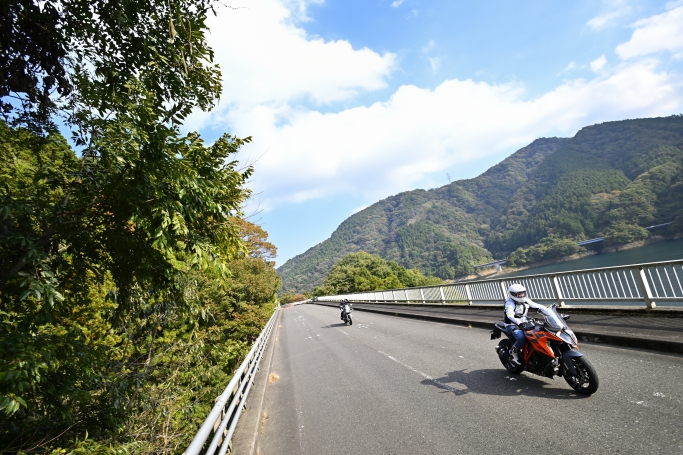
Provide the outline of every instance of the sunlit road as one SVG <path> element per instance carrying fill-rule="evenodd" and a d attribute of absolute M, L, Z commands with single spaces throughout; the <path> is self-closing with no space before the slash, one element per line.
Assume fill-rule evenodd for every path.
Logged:
<path fill-rule="evenodd" d="M 683 453 L 683 357 L 586 343 L 580 346 L 599 374 L 601 385 L 596 395 L 586 398 L 575 394 L 562 378 L 547 379 L 525 373 L 512 377 L 499 363 L 487 330 L 412 320 L 356 311 L 353 326 L 343 326 L 337 309 L 309 304 L 283 310 L 271 371 L 280 377 L 269 386 L 265 402 L 267 417 L 263 422 L 258 443 L 260 455 L 295 454 L 480 454 L 535 453 L 539 454 L 664 453 Z"/>

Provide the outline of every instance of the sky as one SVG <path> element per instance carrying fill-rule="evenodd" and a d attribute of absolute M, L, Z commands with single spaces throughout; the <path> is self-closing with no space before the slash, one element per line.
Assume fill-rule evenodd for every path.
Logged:
<path fill-rule="evenodd" d="M 225 132 L 254 140 L 240 151 L 239 159 L 256 170 L 249 184 L 254 194 L 245 213 L 263 227 L 278 248 L 277 266 L 328 238 L 341 222 L 364 207 L 399 192 L 440 187 L 452 180 L 473 178 L 538 137 L 571 137 L 582 127 L 602 122 L 683 113 L 683 0 L 670 2 L 638 0 L 576 0 L 569 2 L 529 0 L 523 2 L 430 0 L 227 0 L 210 21 L 210 42 L 223 75 L 223 91 L 219 105 L 210 112 L 194 112 L 184 128 L 198 131 L 210 142 Z"/>

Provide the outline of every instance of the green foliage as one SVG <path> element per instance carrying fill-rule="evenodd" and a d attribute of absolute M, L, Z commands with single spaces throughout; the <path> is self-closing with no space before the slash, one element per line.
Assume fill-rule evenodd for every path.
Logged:
<path fill-rule="evenodd" d="M 283 293 L 279 298 L 280 303 L 284 304 L 288 304 L 290 303 L 303 301 L 312 296 L 312 294 L 307 294 L 309 295 L 298 293 Z"/>
<path fill-rule="evenodd" d="M 604 237 L 606 245 L 623 244 L 631 243 L 633 242 L 646 239 L 649 234 L 647 230 L 640 226 L 626 223 L 617 222 L 610 225 L 607 229 Z"/>
<path fill-rule="evenodd" d="M 314 295 L 325 295 L 409 287 L 437 284 L 442 283 L 440 279 L 433 277 L 427 277 L 423 275 L 416 269 L 407 269 L 392 261 L 388 261 L 378 256 L 363 252 L 347 254 L 335 264 L 326 278 L 324 287 L 319 287 L 314 290 Z"/>
<path fill-rule="evenodd" d="M 0 96 L 13 96 L 15 103 L 3 102 L 1 106 L 9 117 L 35 131 L 52 129 L 51 115 L 63 115 L 82 146 L 88 144 L 111 125 L 124 126 L 132 117 L 136 127 L 147 126 L 147 132 L 162 137 L 166 129 L 155 131 L 155 127 L 170 121 L 182 121 L 196 106 L 206 110 L 216 102 L 220 91 L 220 73 L 213 61 L 213 52 L 206 44 L 206 18 L 215 3 L 211 0 L 177 0 L 140 2 L 132 0 L 78 0 L 42 1 L 39 6 L 28 0 L 4 4 L 1 15 L 3 30 L 3 66 L 7 71 L 0 80 Z M 55 86 L 56 93 L 49 92 Z"/>
<path fill-rule="evenodd" d="M 348 253 L 365 251 L 425 273 L 447 279 L 470 273 L 472 265 L 496 258 L 512 257 L 513 262 L 521 264 L 575 253 L 569 242 L 602 236 L 621 241 L 643 237 L 632 229 L 677 220 L 663 234 L 674 235 L 683 231 L 683 116 L 604 123 L 584 128 L 571 139 L 538 139 L 474 179 L 458 181 L 434 190 L 413 190 L 384 199 L 353 215 L 343 222 L 329 239 L 288 261 L 279 268 L 286 292 L 303 291 L 322 284 L 335 262 Z"/>
<path fill-rule="evenodd" d="M 507 265 L 512 266 L 519 266 L 536 262 L 568 256 L 578 253 L 584 249 L 578 246 L 574 240 L 560 237 L 556 235 L 552 235 L 543 239 L 539 243 L 528 248 L 519 248 L 510 254 L 507 258 Z"/>
<path fill-rule="evenodd" d="M 405 261 L 412 264 L 425 273 L 445 279 L 451 279 L 460 275 L 472 273 L 474 265 L 491 260 L 490 255 L 482 248 L 472 244 L 462 237 L 457 237 L 443 232 L 436 223 L 425 220 L 401 227 L 397 232 L 398 239 L 397 244 Z"/>
<path fill-rule="evenodd" d="M 212 108 L 220 93 L 220 73 L 206 40 L 206 22 L 213 0 L 132 1 L 77 0 L 34 2 L 23 0 L 2 6 L 4 73 L 0 82 L 1 105 L 8 123 L 0 123 L 0 412 L 0 452 L 71 450 L 75 453 L 169 453 L 185 446 L 272 312 L 281 282 L 274 268 L 275 249 L 262 229 L 241 219 L 240 208 L 251 192 L 244 186 L 253 169 L 239 170 L 233 156 L 248 140 L 225 135 L 207 146 L 196 133 L 181 133 L 180 124 L 192 110 Z M 71 133 L 72 150 L 53 125 L 57 121 Z M 8 94 L 20 102 L 5 103 Z"/>

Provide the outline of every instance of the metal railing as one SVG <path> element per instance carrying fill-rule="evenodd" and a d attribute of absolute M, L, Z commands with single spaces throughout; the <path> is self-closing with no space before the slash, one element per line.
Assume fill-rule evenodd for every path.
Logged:
<path fill-rule="evenodd" d="M 319 297 L 319 300 L 336 301 L 346 298 L 357 302 L 426 304 L 431 303 L 448 304 L 501 303 L 506 299 L 508 286 L 519 282 L 526 287 L 530 298 L 536 301 L 556 302 L 561 306 L 568 304 L 604 303 L 612 305 L 642 303 L 648 308 L 656 308 L 656 302 L 668 302 L 683 303 L 683 260 L 676 260 L 623 266 L 492 279 L 466 281 L 443 285 L 364 292 L 332 296 Z"/>
<path fill-rule="evenodd" d="M 216 403 L 183 455 L 213 455 L 220 444 L 218 454 L 225 455 L 228 449 L 239 418 L 254 380 L 255 375 L 268 342 L 269 337 L 274 325 L 279 309 L 277 307 L 274 313 L 254 344 L 251 350 L 235 373 L 223 393 L 216 399 Z M 207 446 L 208 440 L 212 441 Z"/>

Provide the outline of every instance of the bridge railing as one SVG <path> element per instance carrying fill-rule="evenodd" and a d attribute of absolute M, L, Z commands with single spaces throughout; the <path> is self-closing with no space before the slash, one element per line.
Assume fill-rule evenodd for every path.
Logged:
<path fill-rule="evenodd" d="M 212 455 L 216 454 L 225 455 L 228 449 L 239 418 L 253 383 L 255 375 L 264 352 L 274 325 L 279 309 L 277 307 L 274 313 L 254 344 L 252 348 L 221 395 L 216 400 L 215 405 L 183 455 Z"/>
<path fill-rule="evenodd" d="M 322 301 L 336 301 L 346 298 L 352 301 L 373 303 L 446 304 L 483 304 L 500 303 L 506 298 L 508 286 L 519 282 L 527 288 L 529 297 L 535 301 L 555 302 L 562 306 L 569 304 L 587 304 L 632 305 L 641 303 L 647 308 L 656 308 L 656 302 L 679 304 L 683 304 L 683 259 L 681 260 L 637 264 L 622 266 L 502 278 L 465 281 L 441 285 L 365 292 L 319 297 Z"/>

